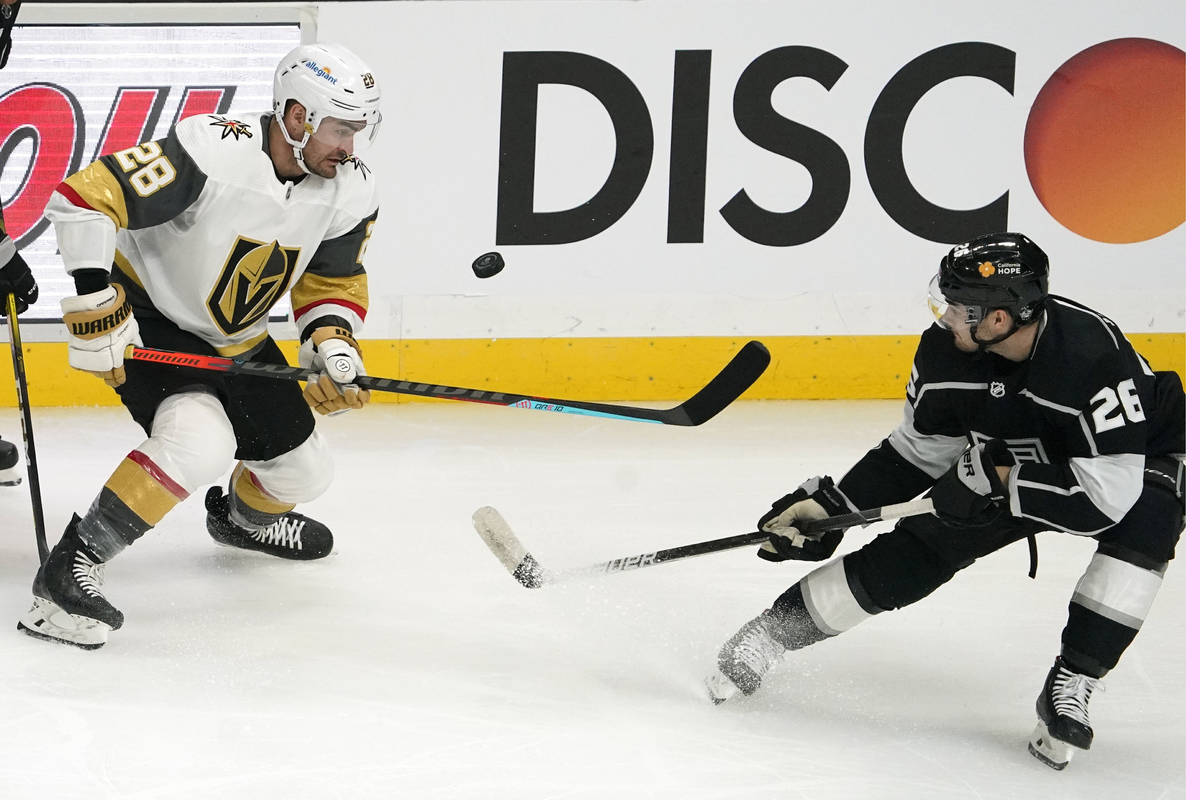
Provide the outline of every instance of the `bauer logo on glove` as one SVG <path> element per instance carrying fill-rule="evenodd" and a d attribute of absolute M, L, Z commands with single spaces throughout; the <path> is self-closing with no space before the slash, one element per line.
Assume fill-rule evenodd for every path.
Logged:
<path fill-rule="evenodd" d="M 997 439 L 991 439 L 985 443 L 972 446 L 963 452 L 952 467 L 939 479 L 930 492 L 936 514 L 948 524 L 963 527 L 980 527 L 990 524 L 999 518 L 1006 510 L 1008 491 L 997 470 L 997 466 L 1009 467 L 1015 463 L 1005 443 Z"/>

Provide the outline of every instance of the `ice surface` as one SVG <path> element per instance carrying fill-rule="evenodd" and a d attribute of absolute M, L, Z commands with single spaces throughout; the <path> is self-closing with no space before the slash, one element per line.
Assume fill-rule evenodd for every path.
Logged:
<path fill-rule="evenodd" d="M 812 566 L 768 564 L 744 549 L 536 590 L 522 589 L 502 568 L 472 530 L 471 513 L 482 504 L 496 505 L 534 555 L 549 567 L 568 567 L 747 531 L 770 502 L 813 473 L 840 474 L 893 426 L 901 410 L 894 402 L 741 402 L 699 429 L 676 428 L 450 403 L 379 406 L 321 422 L 338 458 L 338 478 L 325 497 L 302 508 L 334 529 L 336 553 L 320 563 L 290 563 L 216 546 L 204 531 L 201 492 L 108 567 L 106 594 L 126 615 L 126 625 L 95 653 L 46 644 L 15 632 L 37 561 L 25 489 L 0 489 L 0 604 L 10 620 L 0 638 L 0 798 L 25 798 L 684 798 L 688 800 L 784 798 L 1088 798 L 1178 798 L 1184 795 L 1184 582 L 1182 545 L 1143 631 L 1091 703 L 1097 743 L 1059 774 L 1025 753 L 1037 693 L 1054 656 L 1073 585 L 1092 555 L 1092 542 L 1060 534 L 1040 536 L 1041 572 L 1030 582 L 1023 543 L 982 560 L 918 605 L 873 619 L 842 636 L 791 656 L 752 699 L 711 707 L 701 683 L 722 641 Z M 49 538 L 56 542 L 72 510 L 83 512 L 119 458 L 143 438 L 121 409 L 37 410 L 35 421 Z M 0 415 L 0 435 L 19 437 L 16 413 Z M 843 549 L 860 547 L 871 531 L 850 532 Z"/>

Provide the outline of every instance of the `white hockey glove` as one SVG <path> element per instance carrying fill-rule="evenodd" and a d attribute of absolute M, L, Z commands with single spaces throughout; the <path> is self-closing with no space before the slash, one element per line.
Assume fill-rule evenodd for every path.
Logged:
<path fill-rule="evenodd" d="M 757 553 L 759 557 L 769 561 L 800 560 L 817 561 L 829 558 L 844 536 L 844 530 L 834 530 L 813 534 L 801 533 L 804 522 L 828 519 L 832 515 L 851 513 L 853 509 L 829 476 L 809 478 L 795 491 L 777 500 L 758 522 L 759 530 L 771 535 L 769 541 L 762 544 Z"/>
<path fill-rule="evenodd" d="M 331 326 L 316 328 L 309 340 L 302 345 L 299 355 L 300 367 L 311 370 L 304 392 L 305 401 L 322 416 L 364 407 L 370 400 L 371 392 L 354 384 L 354 380 L 365 373 L 360 347 L 348 329 Z"/>
<path fill-rule="evenodd" d="M 128 345 L 141 346 L 138 325 L 126 298 L 124 289 L 119 285 L 111 285 L 102 290 L 85 295 L 65 298 L 60 301 L 63 319 L 68 331 L 68 357 L 70 366 L 100 377 L 110 386 L 117 387 L 125 382 L 124 351 Z"/>

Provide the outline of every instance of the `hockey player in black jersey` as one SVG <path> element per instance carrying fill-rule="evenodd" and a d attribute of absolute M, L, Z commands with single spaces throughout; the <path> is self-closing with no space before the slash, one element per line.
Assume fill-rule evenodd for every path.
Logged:
<path fill-rule="evenodd" d="M 1132 642 L 1147 615 L 1183 527 L 1184 391 L 1176 372 L 1154 372 L 1109 318 L 1069 300 L 1048 294 L 1048 258 L 1036 244 L 1020 233 L 995 233 L 955 246 L 942 260 L 929 292 L 937 323 L 924 332 L 915 355 L 902 422 L 835 483 L 829 476 L 812 478 L 774 503 L 757 524 L 770 537 L 758 554 L 769 561 L 829 559 L 844 533 L 807 537 L 798 530 L 803 521 L 906 501 L 928 491 L 936 512 L 906 519 L 859 549 L 818 567 L 778 597 L 770 608 L 744 625 L 719 651 L 717 669 L 706 682 L 714 703 L 757 690 L 764 676 L 786 653 L 838 635 L 875 614 L 917 602 L 982 556 L 1020 540 L 1044 530 L 1093 537 L 1097 550 L 1070 598 L 1060 649 L 1035 705 L 1038 720 L 1028 750 L 1051 767 L 1064 768 L 1076 749 L 1088 749 L 1093 739 L 1088 703 L 1094 688 Z"/>

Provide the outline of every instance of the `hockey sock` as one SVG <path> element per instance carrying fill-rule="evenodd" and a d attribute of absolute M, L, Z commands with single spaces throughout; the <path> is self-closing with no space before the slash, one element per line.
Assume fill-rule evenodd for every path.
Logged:
<path fill-rule="evenodd" d="M 773 621 L 772 632 L 778 641 L 788 650 L 798 650 L 830 636 L 819 629 L 805 605 L 798 583 L 776 600 L 768 614 Z"/>
<path fill-rule="evenodd" d="M 281 516 L 294 508 L 295 504 L 282 502 L 267 492 L 253 472 L 240 462 L 234 470 L 230 480 L 230 520 L 241 527 L 250 530 L 263 528 L 275 522 Z"/>
<path fill-rule="evenodd" d="M 1097 552 L 1077 584 L 1068 609 L 1068 620 L 1062 634 L 1062 654 L 1065 660 L 1079 671 L 1094 677 L 1101 677 L 1116 664 L 1124 650 L 1131 644 L 1146 617 L 1161 584 L 1166 565 L 1135 564 L 1101 550 Z M 1125 552 L 1127 558 L 1133 553 Z"/>
<path fill-rule="evenodd" d="M 852 589 L 843 558 L 838 558 L 811 572 L 781 595 L 772 607 L 772 614 L 780 624 L 782 641 L 788 649 L 797 649 L 846 631 L 878 611 L 873 608 L 865 608 Z"/>
<path fill-rule="evenodd" d="M 159 522 L 179 502 L 189 495 L 147 456 L 138 449 L 129 453 L 106 482 L 81 521 L 78 529 L 81 540 L 103 561 L 109 560 Z"/>

